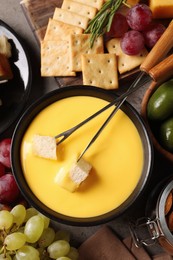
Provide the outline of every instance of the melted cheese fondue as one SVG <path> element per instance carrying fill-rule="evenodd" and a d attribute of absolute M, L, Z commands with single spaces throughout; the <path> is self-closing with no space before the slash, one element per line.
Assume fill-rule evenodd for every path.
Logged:
<path fill-rule="evenodd" d="M 68 216 L 85 218 L 97 216 L 108 212 L 118 207 L 128 198 L 135 188 L 141 176 L 143 165 L 144 154 L 141 140 L 137 130 L 133 123 L 123 111 L 119 110 L 109 123 L 95 142 L 86 153 L 84 157 L 93 167 L 88 178 L 82 183 L 78 190 L 72 193 L 60 187 L 56 182 L 57 176 L 60 169 L 68 165 L 74 157 L 80 154 L 114 108 L 109 109 L 79 129 L 70 137 L 57 147 L 58 160 L 57 161 L 36 157 L 32 152 L 32 138 L 34 134 L 54 136 L 68 129 L 77 124 L 104 106 L 108 104 L 108 102 L 99 98 L 82 96 L 76 97 L 69 97 L 58 101 L 50 105 L 39 113 L 34 119 L 28 128 L 23 138 L 21 149 L 21 158 L 24 175 L 29 186 L 38 199 L 47 206 L 55 211 Z"/>

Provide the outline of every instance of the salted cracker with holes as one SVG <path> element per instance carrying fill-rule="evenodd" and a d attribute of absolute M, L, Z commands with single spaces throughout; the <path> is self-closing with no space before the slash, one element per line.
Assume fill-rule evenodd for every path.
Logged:
<path fill-rule="evenodd" d="M 89 20 L 90 19 L 86 17 L 78 14 L 77 13 L 66 10 L 56 7 L 53 15 L 53 19 L 69 24 L 80 27 L 85 30 L 87 28 Z"/>
<path fill-rule="evenodd" d="M 50 18 L 48 24 L 45 35 L 44 40 L 57 40 L 61 39 L 64 40 L 68 40 L 70 34 L 82 34 L 83 30 L 83 29 L 77 26 L 72 25 L 52 19 L 53 18 Z"/>
<path fill-rule="evenodd" d="M 75 72 L 82 71 L 82 67 L 81 56 L 83 54 L 95 54 L 104 53 L 104 51 L 103 36 L 99 37 L 95 40 L 92 48 L 90 48 L 90 34 L 78 34 L 74 35 L 70 35 L 70 67 L 72 71 L 77 71 Z"/>
<path fill-rule="evenodd" d="M 95 17 L 97 10 L 97 8 L 84 4 L 76 2 L 77 1 L 68 0 L 64 0 L 62 4 L 61 8 L 69 11 L 77 13 L 81 15 L 90 18 L 88 19 L 93 19 Z"/>
<path fill-rule="evenodd" d="M 69 43 L 68 41 L 59 39 L 60 40 L 52 41 L 42 41 L 41 44 L 41 76 L 76 76 L 76 73 L 71 71 L 69 67 L 69 62 L 70 58 L 69 53 Z"/>
<path fill-rule="evenodd" d="M 110 40 L 106 43 L 106 47 L 109 53 L 113 53 L 117 55 L 118 59 L 118 70 L 120 74 L 124 73 L 133 69 L 137 67 L 143 62 L 146 57 L 148 53 L 148 52 L 145 48 L 137 55 L 132 55 L 134 56 L 127 55 L 124 53 L 123 52 L 120 45 L 120 40 L 119 38 L 115 38 Z"/>
<path fill-rule="evenodd" d="M 86 0 L 75 0 L 75 1 L 80 3 L 89 5 L 90 6 L 97 8 L 97 10 L 100 10 L 105 1 L 103 0 L 87 0 L 87 3 L 86 2 Z"/>
<path fill-rule="evenodd" d="M 105 53 L 103 54 L 83 54 L 82 57 L 82 66 L 83 84 L 86 85 L 94 85 L 92 86 L 100 87 L 106 89 L 117 89 L 118 87 L 118 81 L 117 64 L 116 55 L 114 54 Z"/>

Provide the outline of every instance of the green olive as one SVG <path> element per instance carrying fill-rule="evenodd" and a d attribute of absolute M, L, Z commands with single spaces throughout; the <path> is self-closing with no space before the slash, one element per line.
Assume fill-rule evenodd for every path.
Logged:
<path fill-rule="evenodd" d="M 173 79 L 172 79 L 168 81 L 159 86 L 155 92 L 153 94 L 149 100 L 147 107 L 147 115 L 149 119 L 149 120 L 156 121 L 161 121 L 166 119 L 171 116 L 173 116 Z"/>
<path fill-rule="evenodd" d="M 172 117 L 168 119 L 163 122 L 160 127 L 160 134 L 159 136 L 161 145 L 167 150 L 171 152 L 173 152 L 173 117 Z"/>

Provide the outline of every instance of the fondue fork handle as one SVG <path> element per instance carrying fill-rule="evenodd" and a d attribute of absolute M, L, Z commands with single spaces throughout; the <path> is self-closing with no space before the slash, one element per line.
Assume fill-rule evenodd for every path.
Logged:
<path fill-rule="evenodd" d="M 90 116 L 78 124 L 71 128 L 55 136 L 55 139 L 62 137 L 61 139 L 57 141 L 57 145 L 58 145 L 64 141 L 66 139 L 73 133 L 82 126 L 87 123 L 94 118 L 106 110 L 114 105 L 119 104 L 118 102 L 120 102 L 125 99 L 131 94 L 139 88 L 144 84 L 148 82 L 148 81 L 152 79 L 149 77 L 143 78 L 141 84 L 138 85 L 138 83 L 141 79 L 143 77 L 144 71 L 142 74 L 141 72 L 140 78 L 137 78 L 125 93 L 124 93 L 120 96 L 116 98 L 111 102 L 107 105 L 102 108 L 95 113 Z"/>

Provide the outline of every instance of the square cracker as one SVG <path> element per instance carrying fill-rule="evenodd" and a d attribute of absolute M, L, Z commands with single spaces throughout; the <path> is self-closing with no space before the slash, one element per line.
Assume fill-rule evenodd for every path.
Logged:
<path fill-rule="evenodd" d="M 70 35 L 70 67 L 72 71 L 82 71 L 81 54 L 92 54 L 104 53 L 103 37 L 98 37 L 95 41 L 92 48 L 90 48 L 90 34 L 78 34 L 74 35 Z"/>
<path fill-rule="evenodd" d="M 75 1 L 80 3 L 89 5 L 90 6 L 97 8 L 99 11 L 104 3 L 104 0 L 87 0 L 87 3 L 86 2 L 86 0 L 75 0 Z"/>
<path fill-rule="evenodd" d="M 98 87 L 100 87 L 106 89 L 114 89 L 118 88 L 118 79 L 117 66 L 116 55 L 114 54 L 110 54 L 106 53 L 108 54 L 83 54 L 82 57 L 82 64 L 83 84 L 86 85 L 92 85 Z"/>
<path fill-rule="evenodd" d="M 76 73 L 71 71 L 69 67 L 69 43 L 68 41 L 59 39 L 60 40 L 52 41 L 42 41 L 41 44 L 41 76 L 74 76 L 77 74 Z"/>
<path fill-rule="evenodd" d="M 81 34 L 83 31 L 83 29 L 79 27 L 72 25 L 68 24 L 55 20 L 51 18 L 50 17 L 48 24 L 46 32 L 44 39 L 45 40 L 59 40 L 57 39 L 68 40 L 69 38 L 69 34 Z"/>
<path fill-rule="evenodd" d="M 70 11 L 56 7 L 53 15 L 53 19 L 69 24 L 80 27 L 83 29 L 86 29 L 88 25 L 89 20 L 90 19 L 86 17 Z"/>
<path fill-rule="evenodd" d="M 62 5 L 61 8 L 67 10 L 71 11 L 72 12 L 79 13 L 80 15 L 88 17 L 89 19 L 93 19 L 95 17 L 97 10 L 97 8 L 84 4 L 76 2 L 77 1 L 68 0 L 64 0 Z"/>
<path fill-rule="evenodd" d="M 143 62 L 146 57 L 148 53 L 148 52 L 145 48 L 137 55 L 132 55 L 134 56 L 127 55 L 124 53 L 123 52 L 120 45 L 120 40 L 119 38 L 115 38 L 113 39 L 112 39 L 106 43 L 106 47 L 109 53 L 113 53 L 117 55 L 118 59 L 118 70 L 120 74 L 124 73 L 133 69 L 137 67 Z"/>

